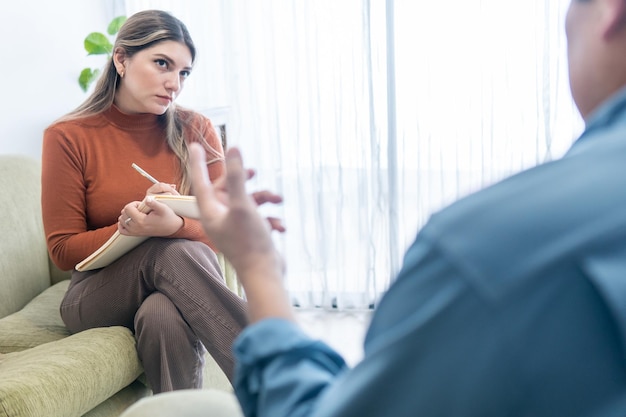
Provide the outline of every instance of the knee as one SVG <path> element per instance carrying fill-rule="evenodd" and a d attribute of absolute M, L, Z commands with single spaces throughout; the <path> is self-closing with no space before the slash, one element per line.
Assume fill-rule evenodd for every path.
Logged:
<path fill-rule="evenodd" d="M 161 293 L 155 292 L 146 298 L 140 306 L 135 314 L 134 325 L 137 336 L 146 335 L 152 335 L 162 333 L 164 329 L 175 329 L 186 324 L 179 311 L 168 297 Z"/>
<path fill-rule="evenodd" d="M 201 242 L 184 239 L 160 239 L 160 244 L 157 245 L 157 249 L 160 253 L 159 259 L 196 258 L 201 257 L 217 261 L 217 256 L 213 250 L 205 244 Z"/>
<path fill-rule="evenodd" d="M 213 250 L 204 243 L 185 239 L 159 239 L 154 249 L 155 251 L 154 256 L 156 268 L 161 270 L 165 273 L 177 272 L 183 268 L 192 268 L 198 266 L 207 269 L 216 271 L 221 276 L 221 268 L 217 256 Z"/>

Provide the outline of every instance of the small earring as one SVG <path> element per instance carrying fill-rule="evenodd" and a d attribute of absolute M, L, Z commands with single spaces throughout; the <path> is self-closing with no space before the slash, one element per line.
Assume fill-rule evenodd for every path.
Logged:
<path fill-rule="evenodd" d="M 120 72 L 119 74 L 122 79 L 124 76 L 124 71 L 120 71 Z"/>

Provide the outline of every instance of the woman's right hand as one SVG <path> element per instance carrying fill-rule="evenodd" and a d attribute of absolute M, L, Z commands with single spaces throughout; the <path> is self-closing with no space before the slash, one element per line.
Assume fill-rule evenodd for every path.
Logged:
<path fill-rule="evenodd" d="M 176 189 L 176 185 L 174 184 L 158 183 L 153 185 L 147 190 L 146 194 L 147 196 L 152 195 L 160 194 L 181 195 Z"/>

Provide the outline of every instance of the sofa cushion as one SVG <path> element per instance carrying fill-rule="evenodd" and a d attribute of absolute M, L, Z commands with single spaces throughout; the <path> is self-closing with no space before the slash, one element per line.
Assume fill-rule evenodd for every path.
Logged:
<path fill-rule="evenodd" d="M 65 416 L 81 416 L 133 382 L 140 374 L 142 370 L 136 351 L 135 341 L 131 332 L 123 327 L 108 327 L 87 330 L 54 342 L 48 343 L 23 351 L 0 355 L 0 417 Z"/>
<path fill-rule="evenodd" d="M 48 263 L 48 256 L 41 212 L 41 170 L 39 161 L 29 157 L 10 155 L 0 155 L 0 192 L 3 196 L 0 200 L 0 231 L 2 235 L 0 242 L 0 280 L 2 287 L 0 294 L 0 317 L 16 312 L 50 285 L 50 275 Z"/>
<path fill-rule="evenodd" d="M 64 325 L 60 316 L 59 306 L 69 284 L 69 279 L 50 287 L 40 294 L 19 311 L 0 319 L 0 353 L 6 353 L 20 351 L 69 336 L 69 332 Z"/>

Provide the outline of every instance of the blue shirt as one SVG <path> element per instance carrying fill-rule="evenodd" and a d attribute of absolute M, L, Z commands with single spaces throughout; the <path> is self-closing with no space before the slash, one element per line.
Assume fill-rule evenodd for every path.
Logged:
<path fill-rule="evenodd" d="M 377 308 L 365 338 L 363 360 L 351 370 L 333 349 L 304 335 L 295 324 L 276 319 L 267 319 L 245 329 L 235 344 L 237 363 L 235 390 L 246 416 L 387 417 L 431 416 L 478 417 L 531 416 L 535 417 L 626 416 L 626 92 L 621 92 L 596 111 L 583 134 L 563 158 L 535 167 L 461 200 L 431 217 L 405 255 L 403 268 Z"/>

